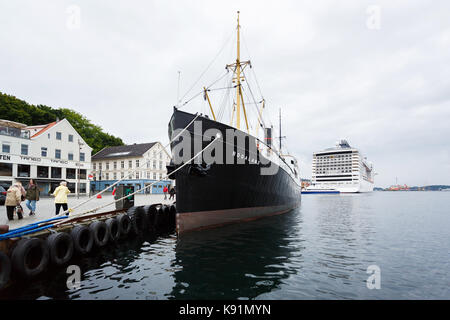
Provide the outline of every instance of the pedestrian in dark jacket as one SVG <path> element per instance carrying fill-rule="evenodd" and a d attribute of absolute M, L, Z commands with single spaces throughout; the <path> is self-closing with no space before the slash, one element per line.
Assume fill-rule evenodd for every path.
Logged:
<path fill-rule="evenodd" d="M 169 201 L 170 200 L 174 200 L 174 198 L 176 191 L 175 193 L 175 189 L 173 186 L 170 190 L 169 194 L 170 193 Z"/>
<path fill-rule="evenodd" d="M 30 211 L 29 215 L 31 216 L 35 214 L 36 208 L 36 202 L 39 201 L 40 192 L 38 187 L 31 178 L 28 187 L 26 191 L 26 205 Z"/>

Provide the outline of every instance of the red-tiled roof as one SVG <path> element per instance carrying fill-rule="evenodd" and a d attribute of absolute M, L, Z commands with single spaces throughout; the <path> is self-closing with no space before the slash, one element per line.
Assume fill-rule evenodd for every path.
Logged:
<path fill-rule="evenodd" d="M 48 124 L 42 129 L 33 135 L 31 138 L 34 138 L 43 133 L 47 130 L 52 127 L 58 123 L 57 121 L 53 122 Z"/>

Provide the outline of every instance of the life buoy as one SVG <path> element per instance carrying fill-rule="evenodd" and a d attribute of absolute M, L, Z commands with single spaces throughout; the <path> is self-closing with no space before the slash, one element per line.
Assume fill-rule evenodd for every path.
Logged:
<path fill-rule="evenodd" d="M 141 206 L 136 206 L 128 209 L 127 214 L 130 218 L 132 227 L 132 230 L 135 235 L 143 235 L 147 227 L 146 214 L 143 207 Z"/>
<path fill-rule="evenodd" d="M 11 262 L 8 256 L 2 252 L 0 252 L 0 289 L 2 289 L 8 282 L 10 278 L 11 270 Z"/>
<path fill-rule="evenodd" d="M 91 223 L 89 227 L 92 231 L 95 245 L 99 247 L 103 247 L 108 243 L 109 239 L 109 230 L 105 222 L 101 221 L 96 221 L 92 223 Z"/>
<path fill-rule="evenodd" d="M 54 265 L 59 266 L 63 265 L 69 261 L 73 257 L 74 246 L 72 237 L 68 233 L 64 232 L 57 232 L 50 235 L 47 239 L 47 245 L 49 249 L 49 256 L 50 260 Z"/>
<path fill-rule="evenodd" d="M 117 216 L 117 220 L 119 225 L 120 235 L 123 239 L 124 238 L 130 233 L 132 227 L 130 217 L 126 214 L 119 214 L 121 215 Z"/>
<path fill-rule="evenodd" d="M 94 243 L 94 239 L 92 230 L 86 226 L 78 225 L 71 230 L 71 234 L 73 241 L 74 247 L 77 252 L 81 254 L 85 254 L 89 253 L 92 249 Z"/>
<path fill-rule="evenodd" d="M 117 219 L 113 218 L 110 218 L 106 220 L 105 223 L 107 225 L 109 233 L 109 239 L 113 242 L 117 241 L 119 239 L 120 235 L 120 228 Z"/>
<path fill-rule="evenodd" d="M 49 258 L 49 253 L 48 248 L 46 242 L 41 239 L 37 238 L 32 238 L 28 239 L 23 239 L 19 240 L 11 255 L 11 259 L 13 270 L 22 277 L 26 279 L 32 278 L 38 275 L 44 271 L 48 264 Z"/>

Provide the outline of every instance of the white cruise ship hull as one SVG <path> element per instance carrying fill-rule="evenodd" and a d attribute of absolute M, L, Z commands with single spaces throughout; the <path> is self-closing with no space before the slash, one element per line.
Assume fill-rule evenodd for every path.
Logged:
<path fill-rule="evenodd" d="M 371 183 L 367 181 L 361 181 L 363 182 L 343 185 L 341 184 L 330 184 L 322 185 L 318 183 L 314 185 L 313 189 L 318 190 L 324 189 L 325 190 L 335 190 L 340 192 L 341 193 L 359 193 L 372 192 L 374 188 L 373 183 Z"/>

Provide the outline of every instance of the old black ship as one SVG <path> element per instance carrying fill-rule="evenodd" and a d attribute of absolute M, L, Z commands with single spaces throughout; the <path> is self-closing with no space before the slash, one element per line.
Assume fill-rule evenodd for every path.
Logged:
<path fill-rule="evenodd" d="M 264 106 L 264 98 L 261 102 L 261 107 L 256 113 L 256 133 L 261 128 L 262 138 L 249 133 L 248 113 L 243 93 L 243 83 L 245 79 L 244 68 L 251 66 L 250 61 L 240 61 L 240 28 L 238 11 L 237 26 L 237 57 L 235 63 L 226 66 L 227 70 L 232 71 L 232 87 L 236 92 L 232 108 L 230 125 L 217 121 L 208 93 L 212 88 L 204 88 L 204 97 L 210 108 L 212 119 L 207 115 L 188 113 L 175 106 L 169 125 L 169 136 L 173 159 L 167 171 L 176 182 L 177 232 L 181 233 L 225 224 L 255 219 L 260 217 L 286 213 L 299 206 L 301 198 L 301 184 L 297 160 L 293 156 L 281 153 L 281 119 L 280 123 L 280 144 L 277 149 L 272 140 L 273 128 L 265 125 L 262 119 L 262 113 Z M 207 152 L 216 159 L 212 163 L 205 160 L 202 156 Z M 245 118 L 246 132 L 241 129 L 241 118 Z"/>

